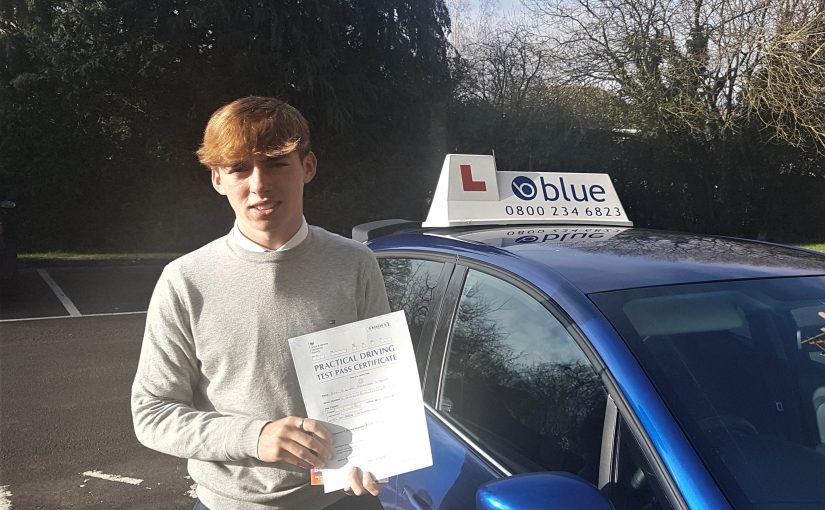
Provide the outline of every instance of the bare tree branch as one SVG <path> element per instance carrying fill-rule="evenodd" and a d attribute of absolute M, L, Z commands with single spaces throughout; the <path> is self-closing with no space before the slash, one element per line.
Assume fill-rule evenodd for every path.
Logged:
<path fill-rule="evenodd" d="M 531 12 L 552 36 L 548 38 L 563 73 L 572 83 L 616 87 L 621 97 L 638 109 L 644 120 L 642 128 L 667 132 L 688 131 L 700 139 L 722 139 L 751 126 L 754 119 L 777 139 L 794 146 L 825 149 L 825 5 L 819 0 L 524 0 Z"/>

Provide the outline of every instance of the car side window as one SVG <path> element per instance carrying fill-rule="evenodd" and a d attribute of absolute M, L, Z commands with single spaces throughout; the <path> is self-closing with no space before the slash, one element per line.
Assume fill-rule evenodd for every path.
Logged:
<path fill-rule="evenodd" d="M 543 471 L 565 471 L 575 473 L 593 483 L 597 483 L 606 394 L 597 373 L 566 329 L 538 300 L 519 288 L 498 278 L 471 269 L 467 276 L 454 320 L 443 377 L 439 410 L 502 462 L 516 472 Z"/>
<path fill-rule="evenodd" d="M 434 291 L 437 285 L 444 263 L 426 260 L 406 258 L 380 258 L 378 262 L 383 275 L 390 305 L 391 311 L 405 310 L 413 347 L 417 351 L 424 323 L 430 309 Z"/>
<path fill-rule="evenodd" d="M 671 510 L 672 508 L 663 496 L 662 492 L 654 473 L 641 451 L 640 447 L 623 420 L 619 426 L 618 455 L 614 477 L 615 481 L 604 489 L 616 510 Z"/>

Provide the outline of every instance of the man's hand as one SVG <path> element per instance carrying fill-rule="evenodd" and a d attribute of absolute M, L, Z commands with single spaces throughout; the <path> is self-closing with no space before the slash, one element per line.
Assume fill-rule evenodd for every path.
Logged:
<path fill-rule="evenodd" d="M 333 455 L 333 436 L 321 423 L 313 419 L 290 416 L 269 423 L 262 429 L 258 442 L 257 453 L 260 460 L 266 462 L 274 462 L 283 461 L 307 469 L 314 467 L 322 468 Z"/>
<path fill-rule="evenodd" d="M 374 496 L 378 496 L 380 492 L 380 486 L 374 477 L 370 472 L 364 472 L 360 469 L 356 467 L 351 467 L 347 475 L 347 479 L 349 483 L 349 487 L 344 489 L 345 494 L 360 496 L 368 493 Z"/>

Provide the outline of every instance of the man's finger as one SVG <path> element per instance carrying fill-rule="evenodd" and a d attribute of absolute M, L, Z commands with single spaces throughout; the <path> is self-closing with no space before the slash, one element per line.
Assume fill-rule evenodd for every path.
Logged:
<path fill-rule="evenodd" d="M 324 426 L 320 421 L 308 418 L 305 418 L 303 424 L 303 430 L 313 434 L 320 439 L 330 445 L 332 445 L 334 441 L 334 437 L 327 427 Z"/>
<path fill-rule="evenodd" d="M 333 449 L 328 445 L 312 435 L 304 434 L 304 436 L 300 437 L 296 442 L 305 448 L 312 451 L 325 461 L 329 461 L 333 456 Z"/>
<path fill-rule="evenodd" d="M 312 433 L 299 430 L 295 430 L 286 436 L 298 445 L 315 453 L 326 462 L 333 457 L 333 452 L 332 445 L 323 440 Z"/>
<path fill-rule="evenodd" d="M 293 437 L 293 440 L 312 450 L 327 461 L 333 458 L 333 440 L 332 435 L 326 427 L 319 421 L 308 418 L 301 418 L 298 423 L 299 429 Z"/>
<path fill-rule="evenodd" d="M 305 467 L 315 466 L 321 468 L 325 466 L 327 460 L 311 449 L 296 441 L 289 441 L 284 446 L 284 451 L 299 459 L 309 465 Z"/>
<path fill-rule="evenodd" d="M 282 460 L 285 462 L 299 467 L 308 470 L 312 468 L 312 465 L 294 455 L 288 451 L 284 451 Z"/>
<path fill-rule="evenodd" d="M 370 494 L 374 496 L 378 496 L 380 492 L 380 487 L 377 481 L 373 475 L 369 472 L 363 472 L 362 482 L 363 486 Z"/>
<path fill-rule="evenodd" d="M 347 480 L 349 483 L 351 492 L 356 496 L 360 496 L 366 492 L 365 488 L 363 487 L 362 480 L 362 473 L 360 469 L 356 467 L 351 467 L 347 474 Z"/>

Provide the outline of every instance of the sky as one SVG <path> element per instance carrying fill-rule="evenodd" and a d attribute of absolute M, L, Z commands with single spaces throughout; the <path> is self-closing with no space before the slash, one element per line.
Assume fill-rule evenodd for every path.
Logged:
<path fill-rule="evenodd" d="M 444 0 L 450 12 L 452 31 L 449 38 L 451 43 L 461 50 L 462 41 L 474 39 L 473 33 L 477 32 L 483 26 L 489 26 L 486 22 L 478 23 L 479 18 L 485 11 L 490 13 L 489 17 L 493 20 L 499 20 L 506 16 L 511 17 L 527 12 L 521 0 Z"/>

